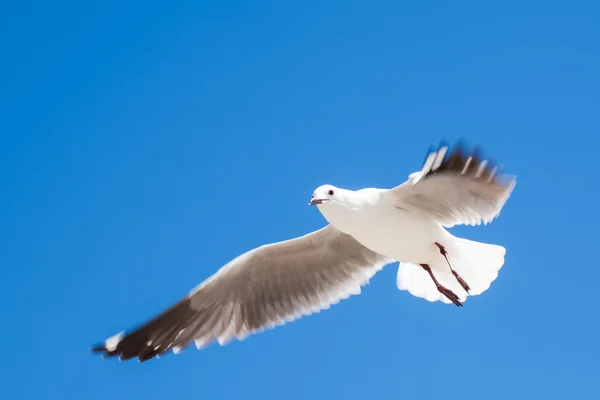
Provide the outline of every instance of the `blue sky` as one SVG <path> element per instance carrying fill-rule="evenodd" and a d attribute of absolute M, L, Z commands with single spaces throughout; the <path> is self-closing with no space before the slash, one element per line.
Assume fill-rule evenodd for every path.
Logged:
<path fill-rule="evenodd" d="M 0 13 L 0 136 L 0 263 L 2 267 L 1 398 L 38 399 L 205 398 L 318 399 L 591 398 L 597 389 L 600 326 L 598 322 L 598 188 L 600 53 L 599 6 L 593 2 L 528 1 L 480 2 L 364 2 L 354 1 L 254 2 L 244 1 L 194 2 L 30 2 L 4 4 Z M 427 302 L 395 289 L 396 264 L 380 272 L 362 293 L 324 312 L 226 346 L 188 351 L 142 364 L 101 359 L 90 354 L 90 345 L 123 329 L 133 327 L 166 308 L 236 255 L 263 243 L 291 238 L 323 226 L 324 219 L 306 203 L 314 188 L 326 182 L 350 188 L 395 186 L 420 167 L 429 146 L 460 137 L 481 144 L 487 153 L 518 175 L 518 183 L 500 218 L 487 227 L 452 229 L 454 234 L 507 247 L 506 264 L 489 291 L 466 302 L 464 308 Z"/>

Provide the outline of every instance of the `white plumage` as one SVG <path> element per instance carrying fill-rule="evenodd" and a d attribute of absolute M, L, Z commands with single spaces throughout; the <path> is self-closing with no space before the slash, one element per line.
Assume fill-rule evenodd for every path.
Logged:
<path fill-rule="evenodd" d="M 451 152 L 446 145 L 428 153 L 422 169 L 410 175 L 408 181 L 390 190 L 369 188 L 355 191 L 324 185 L 314 191 L 310 204 L 317 206 L 330 224 L 314 232 L 295 239 L 262 246 L 241 255 L 228 263 L 172 307 L 132 332 L 115 335 L 92 349 L 106 356 L 118 356 L 123 360 L 137 357 L 141 362 L 172 349 L 176 353 L 194 341 L 199 349 L 215 340 L 222 345 L 236 338 L 241 340 L 252 334 L 327 308 L 352 295 L 357 294 L 376 272 L 395 260 L 400 262 L 397 278 L 397 288 L 429 301 L 440 301 L 461 306 L 468 296 L 483 293 L 496 278 L 504 262 L 505 249 L 501 246 L 481 243 L 455 237 L 443 228 L 461 224 L 475 225 L 488 223 L 497 216 L 513 189 L 516 181 L 514 177 L 500 174 L 497 167 L 480 157 L 478 153 L 457 145 Z"/>

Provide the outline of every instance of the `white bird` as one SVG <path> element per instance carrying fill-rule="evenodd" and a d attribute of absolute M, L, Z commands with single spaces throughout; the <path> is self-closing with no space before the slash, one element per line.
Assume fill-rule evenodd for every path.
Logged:
<path fill-rule="evenodd" d="M 194 341 L 198 350 L 216 340 L 221 346 L 235 338 L 242 340 L 249 335 L 318 311 L 360 292 L 374 274 L 388 264 L 398 261 L 397 287 L 417 297 L 462 306 L 468 295 L 477 295 L 487 290 L 504 264 L 505 247 L 481 243 L 453 236 L 444 228 L 459 224 L 476 225 L 489 223 L 497 216 L 517 183 L 514 176 L 499 173 L 498 168 L 482 158 L 477 150 L 468 151 L 463 144 L 457 144 L 451 151 L 444 145 L 429 153 L 421 170 L 410 175 L 406 182 L 392 189 L 370 188 L 354 191 L 324 184 L 315 190 L 309 204 L 316 205 L 329 224 L 316 231 L 294 239 L 262 246 L 240 255 L 203 282 L 176 304 L 130 333 L 121 332 L 91 349 L 105 357 L 118 356 L 122 360 L 134 358 L 144 361 L 171 350 L 176 353 Z"/>

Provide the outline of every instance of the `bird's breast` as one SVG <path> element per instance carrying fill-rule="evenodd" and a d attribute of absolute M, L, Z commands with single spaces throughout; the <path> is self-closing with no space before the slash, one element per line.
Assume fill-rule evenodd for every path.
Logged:
<path fill-rule="evenodd" d="M 432 242 L 446 234 L 441 226 L 431 219 L 425 218 L 393 207 L 389 208 L 366 206 L 358 210 L 342 209 L 338 207 L 333 207 L 322 211 L 325 218 L 335 227 L 339 230 L 354 237 L 360 243 L 371 250 L 396 260 L 409 262 L 422 259 L 434 249 Z"/>

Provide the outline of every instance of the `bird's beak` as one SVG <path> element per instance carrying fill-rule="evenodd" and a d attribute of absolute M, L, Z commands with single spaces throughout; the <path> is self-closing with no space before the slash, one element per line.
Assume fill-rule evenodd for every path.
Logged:
<path fill-rule="evenodd" d="M 310 206 L 318 205 L 323 203 L 328 200 L 326 199 L 316 197 L 312 197 L 309 203 Z"/>

